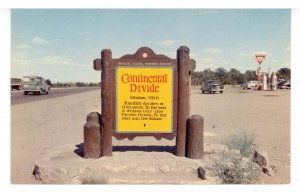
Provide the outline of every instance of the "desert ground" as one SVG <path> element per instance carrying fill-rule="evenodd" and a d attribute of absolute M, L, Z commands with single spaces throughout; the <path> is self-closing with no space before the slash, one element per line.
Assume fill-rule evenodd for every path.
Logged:
<path fill-rule="evenodd" d="M 83 126 L 86 121 L 87 114 L 93 111 L 101 112 L 100 89 L 82 93 L 25 103 L 11 105 L 11 184 L 36 184 L 41 183 L 32 174 L 35 164 L 45 171 L 48 179 L 45 183 L 59 183 L 80 184 L 79 174 L 85 174 L 101 175 L 110 184 L 170 183 L 181 184 L 215 184 L 217 179 L 208 173 L 207 180 L 201 181 L 194 172 L 200 166 L 205 166 L 209 161 L 204 154 L 204 159 L 198 160 L 175 156 L 172 152 L 174 151 L 175 140 L 157 140 L 151 137 L 138 137 L 131 141 L 125 139 L 120 141 L 113 139 L 114 152 L 112 157 L 104 157 L 97 159 L 85 159 L 80 156 L 83 140 Z M 243 90 L 237 86 L 227 86 L 223 94 L 202 94 L 199 87 L 191 87 L 191 114 L 199 114 L 204 117 L 204 146 L 205 154 L 209 154 L 216 147 L 220 146 L 226 136 L 244 131 L 255 133 L 256 137 L 256 146 L 259 150 L 266 151 L 271 165 L 276 166 L 276 172 L 274 176 L 263 175 L 260 184 L 290 184 L 290 138 L 291 116 L 291 97 L 290 90 L 265 91 Z"/>

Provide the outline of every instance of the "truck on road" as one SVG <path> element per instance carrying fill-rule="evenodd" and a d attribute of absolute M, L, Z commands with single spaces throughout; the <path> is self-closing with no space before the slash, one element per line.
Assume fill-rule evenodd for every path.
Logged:
<path fill-rule="evenodd" d="M 25 76 L 23 77 L 24 81 L 22 83 L 22 88 L 24 95 L 27 95 L 29 93 L 33 93 L 35 95 L 41 95 L 39 94 L 44 93 L 48 94 L 50 91 L 50 87 L 46 82 L 44 78 L 39 76 Z"/>
<path fill-rule="evenodd" d="M 13 89 L 20 90 L 21 89 L 22 81 L 22 79 L 20 78 L 11 78 L 11 90 L 15 90 Z"/>

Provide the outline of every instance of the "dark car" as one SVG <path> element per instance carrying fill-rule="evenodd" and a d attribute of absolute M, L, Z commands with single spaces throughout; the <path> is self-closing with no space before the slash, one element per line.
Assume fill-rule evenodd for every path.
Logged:
<path fill-rule="evenodd" d="M 218 92 L 222 94 L 224 90 L 224 85 L 221 84 L 214 80 L 208 80 L 206 81 L 202 84 L 201 89 L 202 93 L 208 92 L 209 93 L 214 93 Z"/>
<path fill-rule="evenodd" d="M 279 83 L 278 83 L 277 87 L 279 88 L 277 89 L 290 89 L 291 85 L 292 84 L 288 81 L 283 81 Z"/>

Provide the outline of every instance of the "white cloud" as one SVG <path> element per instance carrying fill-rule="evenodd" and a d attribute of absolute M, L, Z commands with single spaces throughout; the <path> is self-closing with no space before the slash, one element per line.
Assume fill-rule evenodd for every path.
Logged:
<path fill-rule="evenodd" d="M 27 49 L 31 48 L 30 45 L 26 44 L 21 44 L 16 47 L 18 49 Z"/>
<path fill-rule="evenodd" d="M 217 48 L 207 48 L 209 49 L 205 49 L 204 52 L 211 53 L 221 53 L 221 50 Z"/>
<path fill-rule="evenodd" d="M 22 67 L 31 67 L 32 65 L 32 60 L 28 55 L 28 54 L 22 51 L 12 51 L 11 56 L 11 69 L 13 73 L 13 71 L 17 71 Z"/>
<path fill-rule="evenodd" d="M 167 56 L 171 58 L 176 58 L 176 56 L 177 52 L 175 51 L 170 51 L 168 52 L 162 53 L 162 54 Z"/>
<path fill-rule="evenodd" d="M 47 57 L 42 57 L 41 60 L 41 64 L 48 65 L 75 65 L 76 63 L 71 60 L 73 59 L 63 56 L 45 56 Z"/>
<path fill-rule="evenodd" d="M 252 53 L 251 53 L 254 57 L 256 54 L 269 55 L 271 55 L 265 51 L 257 51 Z"/>
<path fill-rule="evenodd" d="M 31 60 L 24 58 L 12 57 L 11 60 L 11 68 L 12 66 L 11 70 L 13 71 L 16 69 L 14 68 L 25 67 L 31 67 L 32 65 L 32 64 Z"/>
<path fill-rule="evenodd" d="M 266 59 L 267 58 L 271 55 L 272 55 L 271 53 L 264 51 L 254 51 L 256 52 L 245 53 L 243 52 L 239 53 L 239 56 L 248 58 L 252 58 L 252 59 L 256 60 L 255 54 L 256 56 L 257 54 L 260 55 L 266 55 Z"/>
<path fill-rule="evenodd" d="M 156 44 L 165 46 L 169 46 L 175 43 L 175 41 L 168 39 L 167 40 L 163 40 L 163 41 L 156 42 Z"/>
<path fill-rule="evenodd" d="M 213 70 L 216 68 L 217 68 L 218 64 L 217 65 L 217 60 L 210 58 L 201 58 L 198 63 L 197 61 L 196 61 L 198 68 L 199 68 L 203 69 L 201 70 L 209 68 Z"/>
<path fill-rule="evenodd" d="M 31 40 L 31 43 L 36 44 L 50 44 L 48 43 L 50 42 L 45 39 L 37 36 L 35 37 Z"/>
<path fill-rule="evenodd" d="M 211 58 L 202 58 L 200 61 L 201 63 L 206 64 L 211 64 L 216 62 L 216 60 Z"/>
<path fill-rule="evenodd" d="M 291 63 L 289 62 L 284 62 L 281 66 L 281 68 L 291 68 Z"/>

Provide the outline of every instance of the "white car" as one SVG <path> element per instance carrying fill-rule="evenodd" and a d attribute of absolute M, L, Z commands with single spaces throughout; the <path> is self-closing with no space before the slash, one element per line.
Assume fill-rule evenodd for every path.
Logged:
<path fill-rule="evenodd" d="M 44 93 L 48 94 L 50 90 L 50 86 L 45 82 L 45 79 L 39 76 L 24 76 L 23 79 L 22 86 L 22 90 L 24 94 L 25 95 L 26 95 L 31 92 L 32 93 L 35 95 L 41 95 L 39 94 Z"/>
<path fill-rule="evenodd" d="M 248 81 L 243 87 L 242 85 L 243 89 L 252 89 L 256 88 L 259 84 L 259 81 Z"/>

